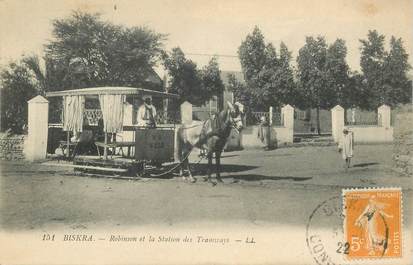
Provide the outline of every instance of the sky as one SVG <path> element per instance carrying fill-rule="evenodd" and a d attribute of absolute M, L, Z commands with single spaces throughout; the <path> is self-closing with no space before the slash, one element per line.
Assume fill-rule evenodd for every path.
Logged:
<path fill-rule="evenodd" d="M 359 70 L 360 46 L 359 39 L 366 38 L 368 30 L 375 29 L 386 36 L 386 46 L 392 35 L 403 38 L 406 50 L 411 54 L 413 42 L 412 29 L 413 1 L 401 0 L 328 0 L 306 1 L 291 0 L 277 1 L 257 0 L 253 1 L 237 0 L 198 0 L 189 1 L 179 0 L 102 0 L 96 1 L 64 0 L 0 0 L 0 65 L 21 58 L 22 54 L 37 54 L 41 56 L 43 52 L 43 45 L 52 38 L 52 20 L 69 16 L 73 10 L 101 13 L 103 19 L 127 26 L 146 26 L 160 33 L 169 34 L 164 46 L 168 50 L 178 46 L 194 61 L 200 66 L 205 65 L 213 55 L 218 55 L 221 71 L 240 71 L 241 67 L 237 55 L 237 51 L 243 39 L 257 26 L 261 29 L 266 41 L 273 43 L 277 48 L 282 40 L 292 52 L 294 62 L 300 49 L 304 45 L 306 36 L 324 35 L 328 43 L 332 43 L 337 37 L 346 40 L 348 51 L 347 60 L 352 70 Z M 411 56 L 408 61 L 413 65 Z"/>

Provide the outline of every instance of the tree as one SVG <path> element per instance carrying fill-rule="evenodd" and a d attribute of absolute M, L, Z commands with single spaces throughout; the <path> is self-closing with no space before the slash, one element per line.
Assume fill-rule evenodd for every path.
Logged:
<path fill-rule="evenodd" d="M 14 62 L 9 64 L 6 68 L 2 69 L 0 73 L 1 95 L 1 130 L 11 129 L 12 133 L 22 133 L 24 125 L 27 125 L 27 110 L 28 112 L 27 102 L 38 93 L 39 85 L 29 69 L 24 64 Z"/>
<path fill-rule="evenodd" d="M 205 67 L 201 70 L 200 74 L 202 82 L 203 89 L 203 93 L 207 96 L 208 100 L 213 96 L 223 95 L 225 87 L 221 78 L 221 73 L 218 62 L 216 57 L 213 57 Z M 224 105 L 220 97 L 218 97 L 218 109 L 222 110 Z"/>
<path fill-rule="evenodd" d="M 224 86 L 220 76 L 219 66 L 216 58 L 211 59 L 209 63 L 202 70 L 198 70 L 196 64 L 192 61 L 186 58 L 184 52 L 179 48 L 174 48 L 170 55 L 164 55 L 164 65 L 170 76 L 169 87 L 169 92 L 178 94 L 180 97 L 180 102 L 188 101 L 195 105 L 202 105 L 213 97 L 218 95 L 223 92 Z"/>
<path fill-rule="evenodd" d="M 411 92 L 412 94 L 411 85 L 411 81 L 408 81 L 407 74 L 411 67 L 408 62 L 408 55 L 403 46 L 402 39 L 400 38 L 396 39 L 393 35 L 390 41 L 390 50 L 387 56 L 384 61 L 383 66 L 384 69 L 383 74 L 384 83 L 383 94 L 383 102 L 388 105 L 393 106 L 399 103 L 406 103 L 411 102 Z"/>
<path fill-rule="evenodd" d="M 362 107 L 368 109 L 375 109 L 382 104 L 386 104 L 393 106 L 399 103 L 411 102 L 411 81 L 408 81 L 407 74 L 411 67 L 408 63 L 408 55 L 403 46 L 403 42 L 401 38 L 396 38 L 392 35 L 390 42 L 390 51 L 387 52 L 384 47 L 385 41 L 385 36 L 380 34 L 375 30 L 369 30 L 366 40 L 361 39 L 361 58 L 360 63 L 364 78 L 362 83 L 369 99 Z"/>
<path fill-rule="evenodd" d="M 242 42 L 238 50 L 238 53 L 241 65 L 245 80 L 249 82 L 255 78 L 264 67 L 268 61 L 267 56 L 266 46 L 264 41 L 264 37 L 258 27 L 255 27 L 251 35 L 247 35 L 246 39 Z M 273 47 L 269 47 L 270 52 L 274 52 Z"/>
<path fill-rule="evenodd" d="M 275 90 L 273 84 L 272 79 L 276 73 L 278 66 L 278 62 L 276 50 L 272 44 L 265 44 L 264 37 L 258 27 L 255 27 L 251 35 L 247 35 L 246 39 L 242 42 L 238 50 L 238 54 L 240 59 L 242 69 L 246 83 L 246 92 L 251 98 L 250 103 L 252 109 L 259 110 L 266 110 L 274 104 L 274 94 Z"/>
<path fill-rule="evenodd" d="M 66 89 L 96 86 L 128 86 L 139 87 L 143 86 L 147 88 L 150 84 L 146 80 L 152 68 L 158 60 L 162 52 L 162 42 L 166 36 L 154 32 L 144 27 L 133 27 L 129 28 L 115 25 L 101 20 L 99 15 L 79 12 L 73 12 L 72 16 L 68 18 L 55 20 L 53 24 L 53 39 L 46 44 L 46 53 L 45 57 L 46 65 L 51 73 L 57 73 L 61 77 L 60 86 Z M 162 89 L 158 87 L 149 87 L 153 89 Z M 52 90 L 52 87 L 47 87 L 47 90 Z"/>
<path fill-rule="evenodd" d="M 320 134 L 320 127 L 319 112 L 320 108 L 325 108 L 329 106 L 328 97 L 324 96 L 330 94 L 329 88 L 327 85 L 326 74 L 327 45 L 324 37 L 319 36 L 318 38 L 308 37 L 307 36 L 305 45 L 299 50 L 299 54 L 297 58 L 298 76 L 300 84 L 300 88 L 307 101 L 307 107 L 316 108 L 317 112 L 317 130 Z"/>
<path fill-rule="evenodd" d="M 371 109 L 376 109 L 380 105 L 384 103 L 384 80 L 383 76 L 384 72 L 384 62 L 387 55 L 384 46 L 385 36 L 380 34 L 375 30 L 370 30 L 368 33 L 367 40 L 361 39 L 360 41 L 362 45 L 361 48 L 361 53 L 360 64 L 364 79 L 362 84 L 365 85 L 365 89 L 369 96 L 369 100 L 365 106 L 361 106 L 362 108 Z"/>
<path fill-rule="evenodd" d="M 356 107 L 365 108 L 362 106 L 369 106 L 370 97 L 369 92 L 364 82 L 364 78 L 362 74 L 356 71 L 349 73 L 349 82 L 348 89 L 344 90 L 342 103 L 344 108 L 351 107 Z"/>
<path fill-rule="evenodd" d="M 331 108 L 338 104 L 345 108 L 351 106 L 351 101 L 348 100 L 352 98 L 351 94 L 355 91 L 351 90 L 356 86 L 350 87 L 349 67 L 346 61 L 347 49 L 345 43 L 345 41 L 341 39 L 337 39 L 335 42 L 328 47 L 326 55 L 326 85 L 328 88 L 322 96 L 326 106 L 329 108 Z"/>
<path fill-rule="evenodd" d="M 290 52 L 285 44 L 281 41 L 280 48 L 280 53 L 278 61 L 278 65 L 276 73 L 273 77 L 274 101 L 276 106 L 280 106 L 286 104 L 297 105 L 302 99 L 299 91 L 296 86 L 294 79 L 294 73 L 290 62 L 292 57 Z"/>
<path fill-rule="evenodd" d="M 248 97 L 252 109 L 256 110 L 267 111 L 269 106 L 280 107 L 285 104 L 290 104 L 295 105 L 300 102 L 301 96 L 294 80 L 294 73 L 290 63 L 291 59 L 291 53 L 288 49 L 285 43 L 281 42 L 279 56 L 275 48 L 272 43 L 265 43 L 263 35 L 257 26 L 252 33 L 248 35 L 239 48 L 238 52 L 246 84 L 245 88 L 241 91 Z"/>
<path fill-rule="evenodd" d="M 35 55 L 31 55 L 25 57 L 21 60 L 24 65 L 31 71 L 33 75 L 37 80 L 39 86 L 38 90 L 39 94 L 44 95 L 48 91 L 57 91 L 67 89 L 63 81 L 66 75 L 65 68 L 58 66 L 62 66 L 54 61 L 46 57 L 45 60 L 45 67 L 42 67 L 40 61 L 39 57 Z M 62 105 L 61 98 L 49 98 L 49 122 L 57 123 L 61 122 Z"/>
<path fill-rule="evenodd" d="M 190 60 L 186 58 L 184 52 L 179 48 L 174 48 L 169 56 L 165 56 L 164 61 L 164 65 L 170 75 L 169 86 L 168 92 L 179 94 L 181 103 L 187 100 L 193 104 L 199 104 L 202 100 L 202 83 L 196 64 Z"/>
<path fill-rule="evenodd" d="M 245 83 L 238 81 L 234 74 L 228 74 L 228 90 L 232 92 L 234 96 L 234 100 L 239 102 L 241 103 L 248 108 L 248 107 L 253 106 L 251 94 L 250 96 L 249 91 L 246 87 Z"/>

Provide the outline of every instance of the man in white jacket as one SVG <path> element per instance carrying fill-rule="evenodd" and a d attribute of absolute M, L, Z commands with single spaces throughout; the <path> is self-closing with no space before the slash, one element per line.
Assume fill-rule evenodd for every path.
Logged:
<path fill-rule="evenodd" d="M 155 116 L 156 118 L 156 109 L 152 104 L 152 98 L 149 96 L 143 96 L 144 104 L 141 105 L 138 110 L 137 117 L 137 125 L 139 126 L 152 128 L 156 127 Z"/>
<path fill-rule="evenodd" d="M 345 165 L 346 171 L 350 166 L 352 156 L 353 158 L 354 142 L 354 136 L 353 132 L 352 132 L 345 128 L 344 130 L 343 128 L 343 133 L 339 142 L 338 148 L 340 153 L 341 153 L 343 160 L 345 160 Z"/>

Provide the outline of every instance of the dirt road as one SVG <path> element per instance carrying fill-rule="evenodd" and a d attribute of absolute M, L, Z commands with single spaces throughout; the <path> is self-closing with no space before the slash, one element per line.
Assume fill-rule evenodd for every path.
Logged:
<path fill-rule="evenodd" d="M 320 202 L 335 195 L 340 195 L 342 187 L 385 186 L 400 186 L 406 189 L 407 198 L 411 197 L 411 179 L 397 176 L 391 171 L 391 145 L 366 146 L 357 146 L 353 167 L 346 173 L 341 166 L 342 162 L 334 147 L 322 147 L 288 148 L 265 152 L 260 150 L 244 151 L 225 153 L 222 160 L 224 184 L 212 187 L 200 177 L 205 170 L 204 165 L 195 166 L 195 172 L 198 176 L 198 182 L 194 184 L 184 183 L 180 178 L 131 181 L 115 179 L 84 177 L 77 176 L 70 170 L 58 167 L 47 167 L 40 164 L 28 164 L 20 162 L 2 162 L 1 187 L 2 204 L 0 210 L 2 227 L 6 229 L 35 229 L 48 227 L 83 228 L 90 228 L 102 226 L 131 226 L 147 224 L 176 225 L 187 222 L 243 222 L 255 224 L 264 223 L 282 223 L 303 225 L 311 212 Z M 407 205 L 411 200 L 405 199 Z"/>
<path fill-rule="evenodd" d="M 356 147 L 353 167 L 346 173 L 342 167 L 342 162 L 335 147 L 316 147 L 288 148 L 269 151 L 254 150 L 225 153 L 222 160 L 224 183 L 214 187 L 201 179 L 206 167 L 203 163 L 193 168 L 199 181 L 193 184 L 183 182 L 180 178 L 162 179 L 149 179 L 134 181 L 79 176 L 67 168 L 20 162 L 1 162 L 1 203 L 0 212 L 3 243 L 12 244 L 16 253 L 33 253 L 25 255 L 8 254 L 2 259 L 7 261 L 14 260 L 20 264 L 30 263 L 49 264 L 68 262 L 82 264 L 126 264 L 139 262 L 157 264 L 161 263 L 188 264 L 199 262 L 206 264 L 315 264 L 314 250 L 306 243 L 310 234 L 322 235 L 323 249 L 334 264 L 342 264 L 343 256 L 337 253 L 337 244 L 343 240 L 337 231 L 342 231 L 341 206 L 341 188 L 356 187 L 402 187 L 403 191 L 405 257 L 397 264 L 408 264 L 411 246 L 412 198 L 412 178 L 396 176 L 391 170 L 391 159 L 392 145 L 367 145 Z M 138 244 L 115 243 L 111 238 L 134 238 L 147 240 Z M 67 241 L 70 236 L 91 239 L 91 243 Z M 56 236 L 55 242 L 45 244 L 42 238 L 46 235 Z M 191 238 L 191 243 L 164 243 L 185 239 Z M 155 244 L 146 241 L 151 237 L 162 241 Z M 54 259 L 49 253 L 59 253 L 59 259 Z M 196 161 L 196 153 L 191 160 Z"/>

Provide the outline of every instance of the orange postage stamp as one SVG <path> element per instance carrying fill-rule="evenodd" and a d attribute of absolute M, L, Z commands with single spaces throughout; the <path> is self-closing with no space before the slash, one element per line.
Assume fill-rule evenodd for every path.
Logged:
<path fill-rule="evenodd" d="M 402 193 L 400 188 L 370 188 L 368 189 L 349 189 L 343 190 L 344 231 L 344 236 L 348 246 L 347 257 L 351 259 L 376 258 L 396 258 L 402 256 Z"/>

